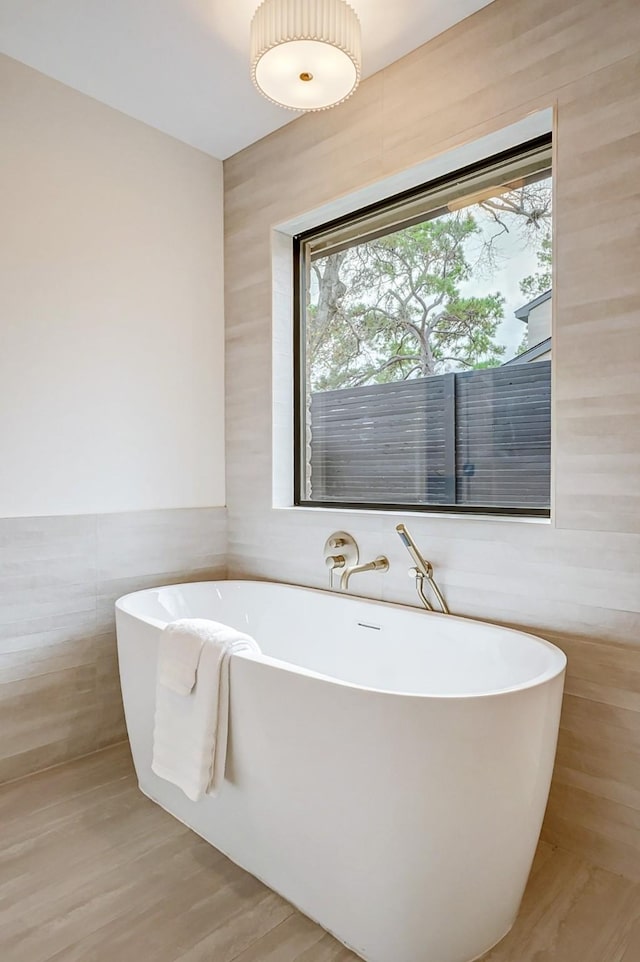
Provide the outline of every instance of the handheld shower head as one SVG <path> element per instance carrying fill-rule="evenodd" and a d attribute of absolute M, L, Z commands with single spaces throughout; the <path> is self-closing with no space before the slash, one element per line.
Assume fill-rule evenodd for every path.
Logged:
<path fill-rule="evenodd" d="M 396 526 L 396 530 L 399 534 L 401 539 L 406 547 L 409 547 L 411 543 L 404 524 L 399 524 Z"/>
<path fill-rule="evenodd" d="M 419 550 L 415 542 L 403 523 L 396 525 L 396 529 L 404 545 L 407 549 L 418 571 L 425 577 L 429 578 L 432 572 L 432 568 L 429 562 L 424 559 Z"/>

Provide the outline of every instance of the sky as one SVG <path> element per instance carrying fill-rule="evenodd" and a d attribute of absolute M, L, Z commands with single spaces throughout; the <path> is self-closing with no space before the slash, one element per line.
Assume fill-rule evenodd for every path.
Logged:
<path fill-rule="evenodd" d="M 491 293 L 501 293 L 505 298 L 504 319 L 499 326 L 495 340 L 506 347 L 505 362 L 515 355 L 526 331 L 526 324 L 514 316 L 514 311 L 532 299 L 522 295 L 519 284 L 522 279 L 537 272 L 539 267 L 534 246 L 526 240 L 517 229 L 501 235 L 494 241 L 497 255 L 495 267 L 491 274 L 476 270 L 472 279 L 460 284 L 461 294 L 468 296 L 484 296 Z M 474 264 L 480 255 L 483 245 L 496 231 L 496 223 L 487 211 L 475 205 L 471 210 L 480 230 L 479 234 L 470 239 L 467 246 L 469 263 Z M 541 229 L 540 240 L 544 236 Z"/>

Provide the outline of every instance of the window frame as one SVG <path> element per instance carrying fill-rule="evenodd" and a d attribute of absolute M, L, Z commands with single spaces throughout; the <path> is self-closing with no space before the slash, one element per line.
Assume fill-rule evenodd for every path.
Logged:
<path fill-rule="evenodd" d="M 462 178 L 473 177 L 493 165 L 506 164 L 529 151 L 553 147 L 553 135 L 549 132 L 487 157 L 410 189 L 394 194 L 293 236 L 293 445 L 293 507 L 318 509 L 460 515 L 477 515 L 545 519 L 551 519 L 551 508 L 537 507 L 478 505 L 433 504 L 351 501 L 321 501 L 302 498 L 303 464 L 306 464 L 306 442 L 302 434 L 306 427 L 306 419 L 303 413 L 306 406 L 306 339 L 303 334 L 305 321 L 304 310 L 306 303 L 305 263 L 304 252 L 306 243 L 312 238 L 344 227 L 386 210 L 395 205 L 401 205 L 442 189 Z M 551 393 L 551 442 L 550 465 L 551 469 L 550 502 L 552 494 L 553 466 L 553 379 Z M 552 217 L 552 232 L 555 208 Z"/>

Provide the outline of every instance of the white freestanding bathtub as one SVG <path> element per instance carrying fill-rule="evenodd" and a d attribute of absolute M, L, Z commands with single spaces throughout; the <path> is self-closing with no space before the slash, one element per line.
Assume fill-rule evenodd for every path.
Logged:
<path fill-rule="evenodd" d="M 566 660 L 563 652 L 539 638 L 509 629 L 413 609 L 280 584 L 224 581 L 165 587 L 130 594 L 117 602 L 118 652 L 128 731 L 141 790 L 244 868 L 281 894 L 369 962 L 470 962 L 507 934 L 517 913 L 540 832 L 553 768 Z M 156 662 L 159 633 L 169 621 L 190 616 L 216 619 L 254 635 L 264 655 L 235 655 L 231 662 L 230 740 L 225 782 L 219 794 L 194 803 L 151 771 Z"/>

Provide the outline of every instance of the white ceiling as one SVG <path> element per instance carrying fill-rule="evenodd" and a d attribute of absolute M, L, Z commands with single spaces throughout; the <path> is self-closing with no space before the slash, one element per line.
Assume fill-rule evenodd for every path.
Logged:
<path fill-rule="evenodd" d="M 249 23 L 259 0 L 0 0 L 0 51 L 64 83 L 208 153 L 223 159 L 289 122 L 295 115 L 264 100 L 252 86 L 248 71 Z M 364 75 L 369 76 L 487 4 L 489 0 L 350 0 L 362 22 Z"/>

